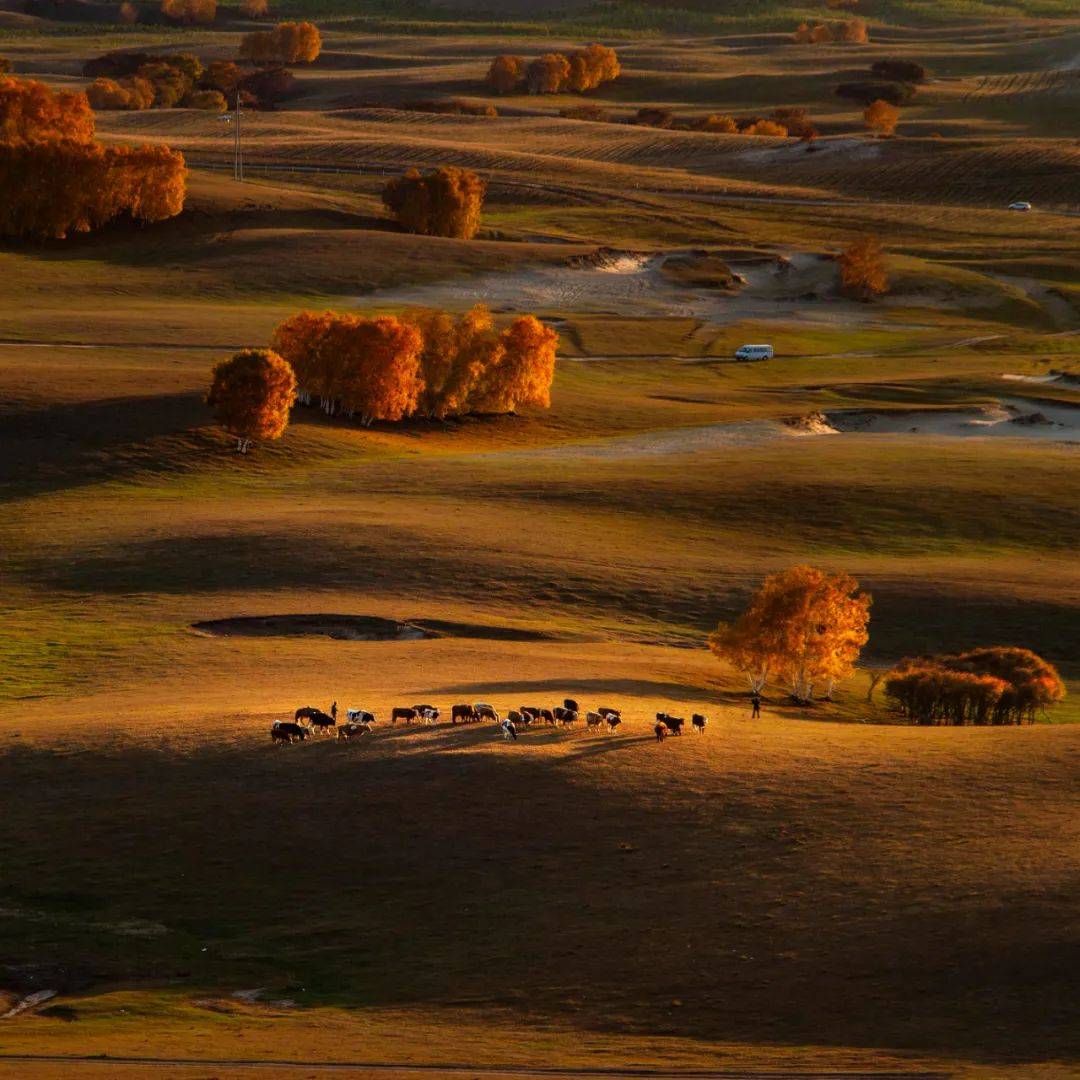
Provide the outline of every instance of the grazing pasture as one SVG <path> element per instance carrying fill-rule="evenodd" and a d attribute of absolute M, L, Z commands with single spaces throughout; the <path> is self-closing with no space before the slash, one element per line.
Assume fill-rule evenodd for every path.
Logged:
<path fill-rule="evenodd" d="M 245 180 L 234 179 L 235 118 L 184 106 L 96 112 L 101 144 L 166 146 L 186 156 L 186 205 L 176 217 L 0 246 L 0 786 L 0 1011 L 0 1077 L 301 1075 L 329 1063 L 617 1070 L 1066 1077 L 1075 1073 L 1077 786 L 1080 761 L 1080 468 L 1080 23 L 1063 1 L 865 5 L 869 43 L 793 41 L 799 23 L 852 17 L 798 4 L 565 6 L 547 16 L 519 5 L 381 5 L 295 0 L 270 18 L 317 24 L 322 52 L 294 68 L 297 93 L 274 109 L 241 111 Z M 319 408 L 322 353 L 287 421 L 229 436 L 204 402 L 215 364 L 270 345 L 276 327 L 304 310 L 340 312 L 350 326 L 440 324 L 475 375 L 462 317 L 480 303 L 490 371 L 522 314 L 559 353 L 525 392 L 400 407 L 392 421 Z M 766 576 L 801 563 L 852 575 L 873 598 L 866 647 L 830 699 L 801 706 L 770 676 L 755 718 L 748 680 L 707 651 L 708 635 L 743 612 Z M 884 674 L 901 660 L 1005 645 L 1032 649 L 1060 670 L 1068 695 L 1032 723 L 1007 727 L 915 726 L 885 694 Z M 272 26 L 222 5 L 213 25 L 99 22 L 100 8 L 0 12 L 0 51 L 19 76 L 78 93 L 92 82 L 82 65 L 116 49 L 234 61 L 243 36 Z M 459 236 L 402 232 L 382 201 L 388 179 L 450 167 L 475 172 L 484 203 Z M 585 92 L 495 93 L 484 83 L 493 56 L 569 56 L 593 41 L 617 48 L 620 74 Z M 867 130 L 863 104 L 834 92 L 892 58 L 927 67 L 889 138 Z M 724 116 L 751 125 L 802 108 L 815 138 L 722 133 Z M 337 376 L 355 394 L 371 349 L 357 347 Z M 844 285 L 842 252 L 873 271 Z M 736 360 L 745 344 L 771 345 L 772 359 Z"/>

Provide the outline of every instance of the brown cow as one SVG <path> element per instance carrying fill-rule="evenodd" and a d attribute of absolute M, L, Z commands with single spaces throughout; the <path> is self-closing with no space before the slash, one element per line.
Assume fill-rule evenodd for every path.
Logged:
<path fill-rule="evenodd" d="M 410 724 L 415 720 L 420 719 L 420 715 L 415 708 L 407 707 L 394 707 L 391 713 L 391 722 L 395 724 L 397 720 L 401 719 Z"/>
<path fill-rule="evenodd" d="M 453 704 L 451 715 L 452 724 L 457 724 L 460 720 L 464 723 L 472 722 L 479 719 L 475 709 L 472 704 Z"/>

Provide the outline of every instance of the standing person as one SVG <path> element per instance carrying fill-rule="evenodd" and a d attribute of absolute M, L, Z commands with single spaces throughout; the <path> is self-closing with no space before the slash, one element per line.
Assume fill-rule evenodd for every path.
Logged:
<path fill-rule="evenodd" d="M 759 690 L 754 690 L 751 697 L 752 709 L 752 718 L 760 718 L 761 712 L 761 696 Z"/>
<path fill-rule="evenodd" d="M 338 712 L 338 705 L 335 699 L 332 703 L 330 710 L 330 714 L 335 723 L 337 718 Z"/>

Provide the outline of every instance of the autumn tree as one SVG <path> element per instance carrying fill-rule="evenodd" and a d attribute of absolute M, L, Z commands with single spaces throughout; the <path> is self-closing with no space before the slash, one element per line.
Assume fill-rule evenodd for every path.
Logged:
<path fill-rule="evenodd" d="M 868 635 L 870 595 L 859 592 L 858 583 L 846 574 L 831 575 L 809 566 L 799 566 L 768 576 L 746 611 L 733 624 L 720 624 L 708 642 L 714 654 L 746 675 L 753 690 L 760 690 L 772 675 L 784 678 L 795 701 L 812 701 L 815 686 L 825 682 L 829 694 L 835 681 L 850 674 Z"/>
<path fill-rule="evenodd" d="M 890 136 L 894 133 L 900 118 L 900 110 L 895 106 L 881 99 L 877 99 L 864 110 L 864 122 L 869 130 L 883 136 Z"/>
<path fill-rule="evenodd" d="M 217 11 L 217 0 L 162 0 L 161 11 L 166 18 L 176 22 L 187 24 L 209 24 L 215 20 Z"/>
<path fill-rule="evenodd" d="M 225 97 L 220 91 L 212 90 L 198 90 L 187 95 L 182 104 L 187 108 L 219 113 L 224 113 L 228 107 Z"/>
<path fill-rule="evenodd" d="M 852 298 L 868 301 L 886 293 L 889 287 L 882 249 L 877 237 L 867 236 L 855 241 L 837 257 L 840 273 L 842 291 Z"/>
<path fill-rule="evenodd" d="M 514 93 L 522 87 L 525 77 L 526 62 L 523 57 L 505 54 L 496 57 L 491 63 L 485 79 L 486 84 L 494 93 L 502 95 Z"/>
<path fill-rule="evenodd" d="M 281 437 L 288 426 L 291 409 L 296 397 L 296 378 L 290 365 L 274 352 L 266 349 L 246 349 L 215 365 L 206 401 L 213 410 L 216 421 L 237 439 L 237 451 L 245 454 L 256 440 L 275 440 Z"/>
<path fill-rule="evenodd" d="M 382 201 L 406 231 L 427 235 L 471 239 L 477 232 L 487 184 L 474 172 L 450 166 L 437 169 L 423 175 L 415 169 L 389 181 L 383 190 Z"/>
<path fill-rule="evenodd" d="M 283 22 L 268 31 L 256 31 L 245 35 L 241 40 L 238 53 L 239 58 L 258 64 L 283 63 L 310 63 L 318 57 L 321 51 L 321 36 L 317 27 L 309 22 Z"/>
<path fill-rule="evenodd" d="M 558 338 L 557 333 L 530 314 L 516 319 L 498 335 L 499 359 L 480 381 L 475 401 L 472 405 L 473 411 L 500 413 L 512 413 L 522 406 L 550 408 L 550 390 L 554 376 Z"/>
<path fill-rule="evenodd" d="M 239 7 L 241 15 L 251 20 L 262 19 L 268 16 L 270 8 L 268 0 L 241 0 Z"/>
<path fill-rule="evenodd" d="M 785 126 L 773 120 L 763 119 L 756 121 L 741 131 L 742 134 L 761 137 L 788 137 L 788 131 Z"/>
<path fill-rule="evenodd" d="M 599 44 L 591 44 L 583 49 L 572 52 L 567 58 L 569 68 L 564 84 L 559 88 L 577 92 L 585 92 L 593 89 L 604 83 L 618 78 L 621 72 L 621 66 L 615 50 Z"/>
<path fill-rule="evenodd" d="M 47 139 L 62 139 L 75 143 L 88 143 L 94 138 L 95 124 L 93 112 L 84 92 L 54 91 L 39 81 L 0 76 L 0 141 L 7 144 L 31 142 Z"/>
<path fill-rule="evenodd" d="M 228 99 L 234 94 L 242 76 L 241 70 L 233 61 L 221 60 L 214 60 L 207 65 L 200 81 L 200 88 L 219 91 Z"/>
<path fill-rule="evenodd" d="M 117 22 L 123 25 L 133 25 L 138 22 L 139 14 L 138 9 L 135 4 L 127 0 L 123 0 L 117 11 Z"/>
<path fill-rule="evenodd" d="M 737 132 L 737 125 L 733 117 L 722 114 L 710 114 L 693 122 L 692 127 L 697 130 L 720 134 L 733 134 Z"/>
<path fill-rule="evenodd" d="M 131 108 L 132 95 L 128 90 L 112 79 L 101 77 L 93 82 L 86 90 L 87 101 L 96 110 L 118 110 Z"/>
<path fill-rule="evenodd" d="M 526 83 L 529 94 L 557 93 L 566 86 L 570 71 L 569 60 L 563 54 L 547 53 L 533 60 L 526 69 Z"/>

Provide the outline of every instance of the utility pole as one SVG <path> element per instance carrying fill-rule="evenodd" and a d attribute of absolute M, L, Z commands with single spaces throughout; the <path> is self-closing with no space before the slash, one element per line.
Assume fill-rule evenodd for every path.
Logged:
<path fill-rule="evenodd" d="M 238 85 L 236 91 L 234 118 L 234 179 L 243 182 L 243 163 L 241 133 L 241 91 Z"/>

